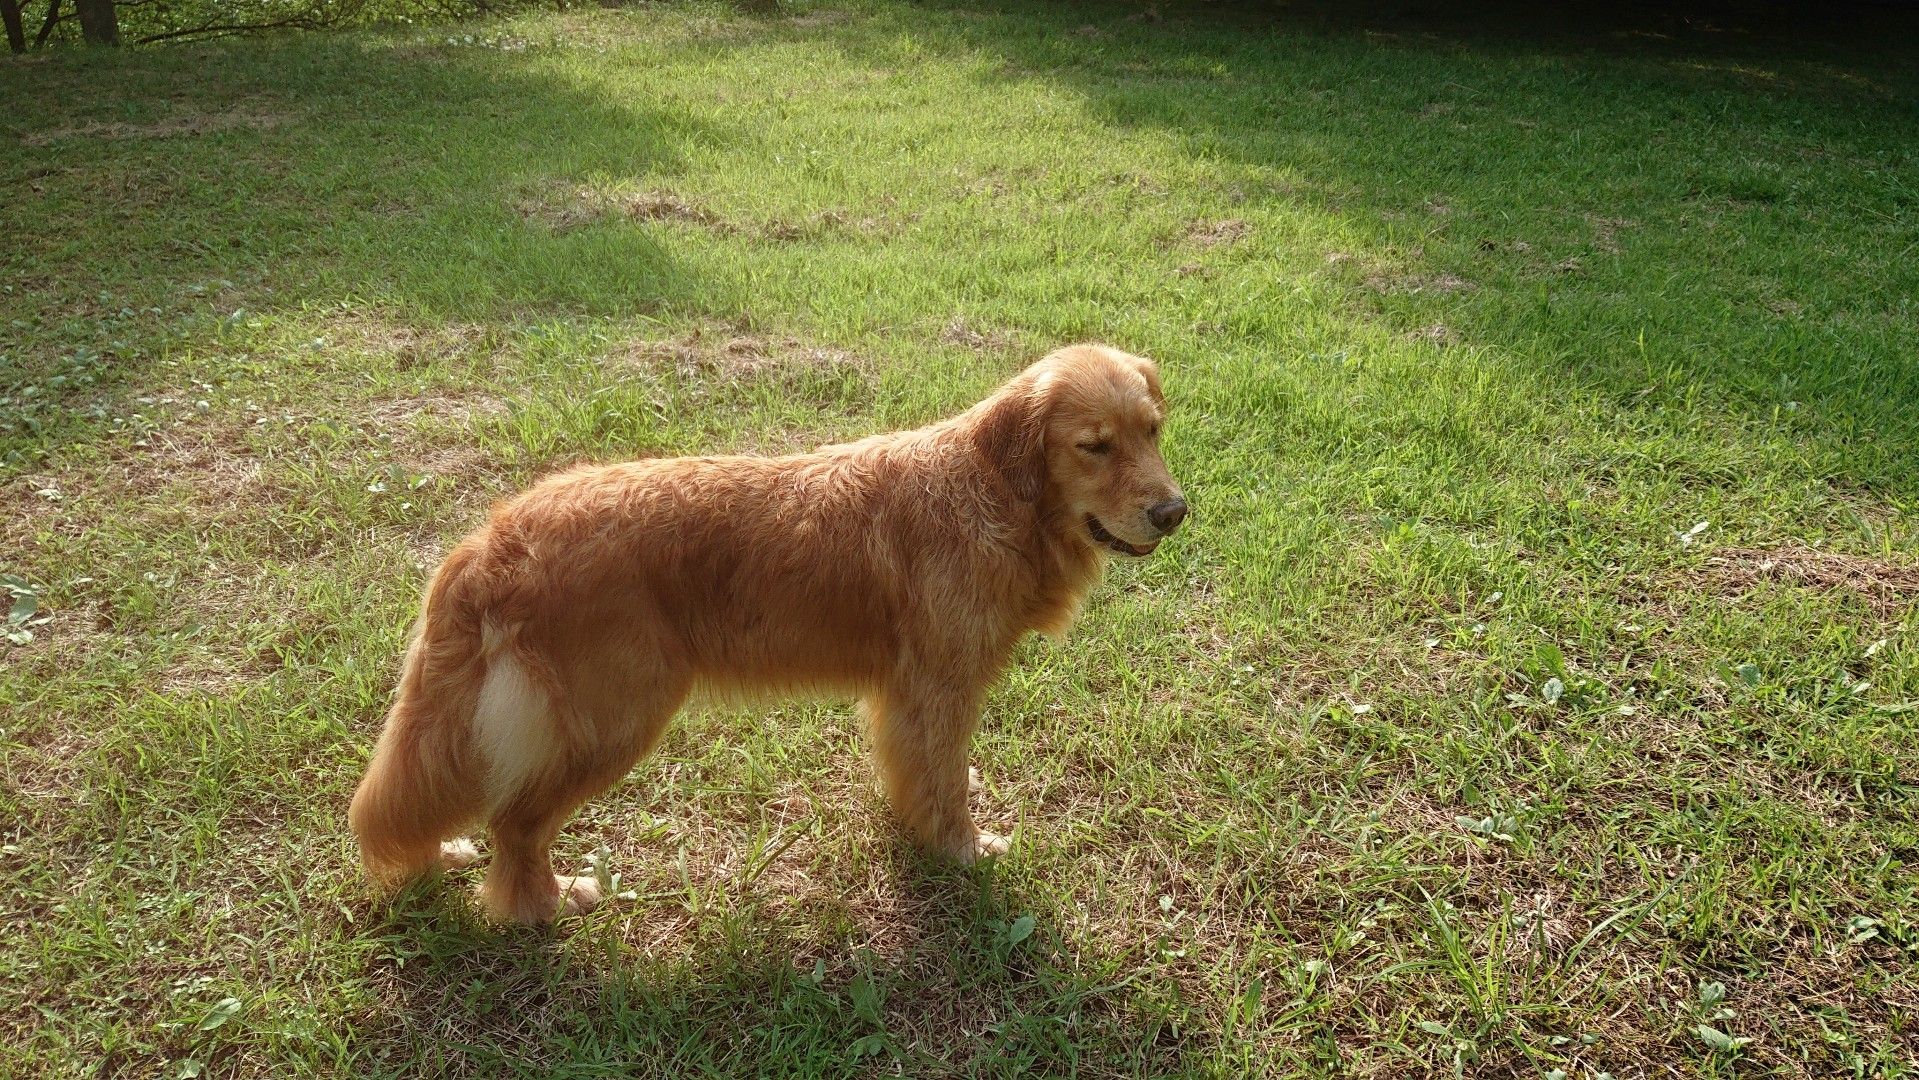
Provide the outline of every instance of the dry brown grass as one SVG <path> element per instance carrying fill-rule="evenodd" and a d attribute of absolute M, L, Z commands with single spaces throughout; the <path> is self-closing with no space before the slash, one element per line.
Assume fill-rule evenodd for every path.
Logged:
<path fill-rule="evenodd" d="M 442 361 L 469 360 L 486 370 L 498 345 L 486 327 L 476 323 L 450 323 L 427 325 L 409 322 L 389 313 L 357 309 L 331 313 L 318 322 L 318 343 L 322 347 L 389 359 L 397 370 L 404 371 Z"/>
<path fill-rule="evenodd" d="M 1630 219 L 1589 214 L 1588 219 L 1594 231 L 1593 246 L 1606 254 L 1619 254 L 1622 250 L 1618 237 L 1621 232 L 1639 227 L 1639 223 Z"/>
<path fill-rule="evenodd" d="M 1209 249 L 1235 243 L 1253 234 L 1253 228 L 1246 220 L 1230 219 L 1196 219 L 1188 223 L 1179 235 L 1182 242 L 1204 249 Z"/>
<path fill-rule="evenodd" d="M 1453 344 L 1457 341 L 1458 336 L 1452 328 L 1443 323 L 1433 323 L 1407 332 L 1403 335 L 1408 341 L 1423 342 L 1441 346 Z"/>
<path fill-rule="evenodd" d="M 853 17 L 850 13 L 839 10 L 821 8 L 792 15 L 785 20 L 787 25 L 798 28 L 807 29 L 840 24 L 850 21 Z"/>
<path fill-rule="evenodd" d="M 0 547 L 30 561 L 33 553 L 56 543 L 81 542 L 110 515 L 124 516 L 131 505 L 137 514 L 173 521 L 202 512 L 216 520 L 233 507 L 258 499 L 261 489 L 262 463 L 248 443 L 245 425 L 200 420 L 177 414 L 137 440 L 147 445 L 114 444 L 99 452 L 54 459 L 43 471 L 20 475 L 0 484 Z"/>
<path fill-rule="evenodd" d="M 145 124 L 99 121 L 26 133 L 20 137 L 28 146 L 46 146 L 57 142 L 76 139 L 117 140 L 158 139 L 201 135 L 236 130 L 269 130 L 287 122 L 289 117 L 286 113 L 257 107 L 240 107 L 224 111 L 177 116 Z"/>
<path fill-rule="evenodd" d="M 1018 347 L 1019 335 L 1009 331 L 993 329 L 981 329 L 974 326 L 962 315 L 956 314 L 940 332 L 940 340 L 948 343 L 961 345 L 980 351 L 1003 351 Z"/>
<path fill-rule="evenodd" d="M 1361 283 L 1370 291 L 1382 293 L 1432 293 L 1447 294 L 1474 290 L 1476 286 L 1471 282 L 1457 275 L 1449 273 L 1432 274 L 1412 271 L 1376 271 L 1367 274 Z"/>
<path fill-rule="evenodd" d="M 1863 597 L 1880 617 L 1897 618 L 1910 609 L 1919 592 L 1919 565 L 1833 551 L 1794 543 L 1764 548 L 1721 548 L 1708 558 L 1704 571 L 1706 583 L 1722 596 L 1739 597 L 1764 583 L 1781 583 L 1825 590 L 1847 591 Z"/>
<path fill-rule="evenodd" d="M 514 205 L 521 218 L 561 233 L 594 224 L 620 220 L 682 224 L 722 236 L 738 236 L 749 240 L 794 242 L 838 235 L 874 235 L 891 229 L 889 221 L 882 216 L 853 214 L 839 209 L 824 209 L 797 220 L 775 218 L 758 221 L 745 221 L 725 215 L 671 191 L 619 192 L 574 185 L 523 196 Z"/>
<path fill-rule="evenodd" d="M 875 369 L 867 359 L 847 351 L 808 343 L 793 337 L 772 338 L 723 325 L 699 327 L 671 339 L 635 341 L 615 353 L 615 361 L 647 368 L 666 368 L 685 378 L 703 382 L 736 383 L 810 372 L 850 372 L 870 376 Z"/>

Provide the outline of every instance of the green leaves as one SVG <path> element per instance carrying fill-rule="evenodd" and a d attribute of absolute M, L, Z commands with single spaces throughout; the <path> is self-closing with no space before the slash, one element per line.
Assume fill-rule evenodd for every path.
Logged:
<path fill-rule="evenodd" d="M 1510 813 L 1475 818 L 1465 815 L 1455 816 L 1456 823 L 1463 829 L 1477 836 L 1503 844 L 1513 844 L 1520 835 L 1522 827 L 1518 818 Z"/>
<path fill-rule="evenodd" d="M 848 987 L 848 994 L 856 1014 L 863 1020 L 875 1026 L 883 1026 L 881 1011 L 882 994 L 867 970 L 860 970 L 853 978 Z"/>
<path fill-rule="evenodd" d="M 1037 917 L 1028 912 L 1010 920 L 989 919 L 983 924 L 992 933 L 991 944 L 994 950 L 1003 957 L 1031 938 L 1037 927 Z"/>
<path fill-rule="evenodd" d="M 1696 1026 L 1694 1030 L 1697 1036 L 1715 1052 L 1726 1053 L 1735 1053 L 1752 1041 L 1750 1038 L 1732 1036 L 1714 1027 L 1703 1023 Z"/>
<path fill-rule="evenodd" d="M 1242 1027 L 1254 1021 L 1259 1016 L 1265 987 L 1263 979 L 1255 976 L 1246 986 L 1227 1006 L 1224 1025 L 1225 1033 L 1230 1037 Z"/>
<path fill-rule="evenodd" d="M 1750 1038 L 1732 1036 L 1712 1024 L 1735 1018 L 1735 1011 L 1725 1005 L 1728 991 L 1724 983 L 1716 981 L 1701 981 L 1698 987 L 1694 1009 L 1706 1022 L 1697 1023 L 1693 1030 L 1695 1035 L 1713 1051 L 1719 1053 L 1735 1053 L 1751 1042 Z"/>
<path fill-rule="evenodd" d="M 30 627 L 48 622 L 50 616 L 38 615 L 40 590 L 22 579 L 8 575 L 0 575 L 0 591 L 11 597 L 4 623 L 0 625 L 0 635 L 10 644 L 23 645 L 31 641 L 34 636 Z"/>
<path fill-rule="evenodd" d="M 197 1025 L 198 1030 L 203 1032 L 215 1030 L 224 1025 L 240 1012 L 243 1006 L 239 999 L 232 997 L 225 997 L 215 1004 Z"/>
<path fill-rule="evenodd" d="M 1531 656 L 1519 664 L 1517 674 L 1525 681 L 1537 687 L 1537 698 L 1522 691 L 1509 692 L 1505 697 L 1511 707 L 1517 709 L 1557 708 L 1576 709 L 1601 705 L 1612 698 L 1612 692 L 1602 681 L 1577 672 L 1560 647 L 1549 642 L 1536 645 Z"/>
<path fill-rule="evenodd" d="M 1722 660 L 1717 667 L 1718 672 L 1723 680 L 1729 685 L 1743 686 L 1748 689 L 1757 689 L 1761 683 L 1763 678 L 1760 668 L 1756 664 L 1749 661 L 1734 665 L 1727 661 Z"/>
<path fill-rule="evenodd" d="M 886 1029 L 883 1011 L 884 991 L 863 959 L 861 965 L 848 985 L 848 997 L 856 1016 L 873 1030 L 861 1036 L 848 1045 L 846 1053 L 854 1059 L 869 1057 L 892 1049 L 891 1039 Z"/>
<path fill-rule="evenodd" d="M 1030 913 L 1019 917 L 1009 924 L 1003 935 L 1003 943 L 1009 947 L 1016 946 L 1027 939 L 1032 933 L 1036 925 L 1036 918 Z"/>

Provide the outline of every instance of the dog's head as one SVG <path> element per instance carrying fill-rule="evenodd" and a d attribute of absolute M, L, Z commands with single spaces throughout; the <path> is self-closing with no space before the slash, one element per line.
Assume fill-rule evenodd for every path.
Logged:
<path fill-rule="evenodd" d="M 1126 555 L 1146 556 L 1186 518 L 1184 495 L 1163 461 L 1158 444 L 1166 410 L 1157 368 L 1150 360 L 1099 345 L 1077 345 L 1050 354 L 1010 382 L 982 408 L 977 434 L 981 447 L 1020 498 L 1030 502 L 1056 498 L 1083 542 Z"/>

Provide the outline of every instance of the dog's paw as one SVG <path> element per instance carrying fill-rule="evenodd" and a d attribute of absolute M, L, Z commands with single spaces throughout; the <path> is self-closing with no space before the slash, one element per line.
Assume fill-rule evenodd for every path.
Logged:
<path fill-rule="evenodd" d="M 558 905 L 554 917 L 583 914 L 595 909 L 603 899 L 601 889 L 596 879 L 589 876 L 556 876 L 559 889 Z"/>
<path fill-rule="evenodd" d="M 1010 847 L 1010 840 L 1006 837 L 984 831 L 978 831 L 969 842 L 963 842 L 953 854 L 961 864 L 972 864 L 982 859 L 1000 856 L 1006 853 Z"/>
<path fill-rule="evenodd" d="M 1006 854 L 1010 849 L 1010 837 L 982 831 L 975 837 L 974 848 L 978 857 L 994 857 Z"/>
<path fill-rule="evenodd" d="M 977 767 L 968 767 L 968 794 L 977 795 L 983 792 L 984 786 L 982 777 Z"/>
<path fill-rule="evenodd" d="M 479 861 L 480 853 L 473 841 L 467 838 L 460 838 L 441 843 L 439 859 L 441 868 L 447 871 L 455 871 L 467 868 Z"/>

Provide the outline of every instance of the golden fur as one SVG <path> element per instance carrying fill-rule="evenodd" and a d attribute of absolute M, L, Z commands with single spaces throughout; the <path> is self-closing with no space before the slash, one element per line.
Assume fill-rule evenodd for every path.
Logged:
<path fill-rule="evenodd" d="M 968 812 L 968 747 L 983 697 L 1025 632 L 1064 632 L 1111 549 L 1141 556 L 1178 525 L 1186 506 L 1156 446 L 1165 403 L 1151 361 L 1086 344 L 1049 354 L 971 410 L 939 424 L 784 458 L 724 457 L 649 460 L 562 472 L 501 505 L 448 555 L 429 585 L 394 704 L 349 814 L 369 877 L 389 888 L 438 866 L 472 861 L 473 845 L 448 837 L 482 819 L 494 835 L 493 861 L 480 892 L 488 913 L 498 919 L 539 922 L 598 901 L 592 879 L 554 877 L 547 852 L 559 828 L 583 801 L 615 782 L 655 745 L 669 719 L 696 686 L 756 691 L 842 690 L 863 698 L 885 787 L 901 821 L 922 845 L 964 861 L 1006 850 L 1006 840 L 977 830 Z"/>

